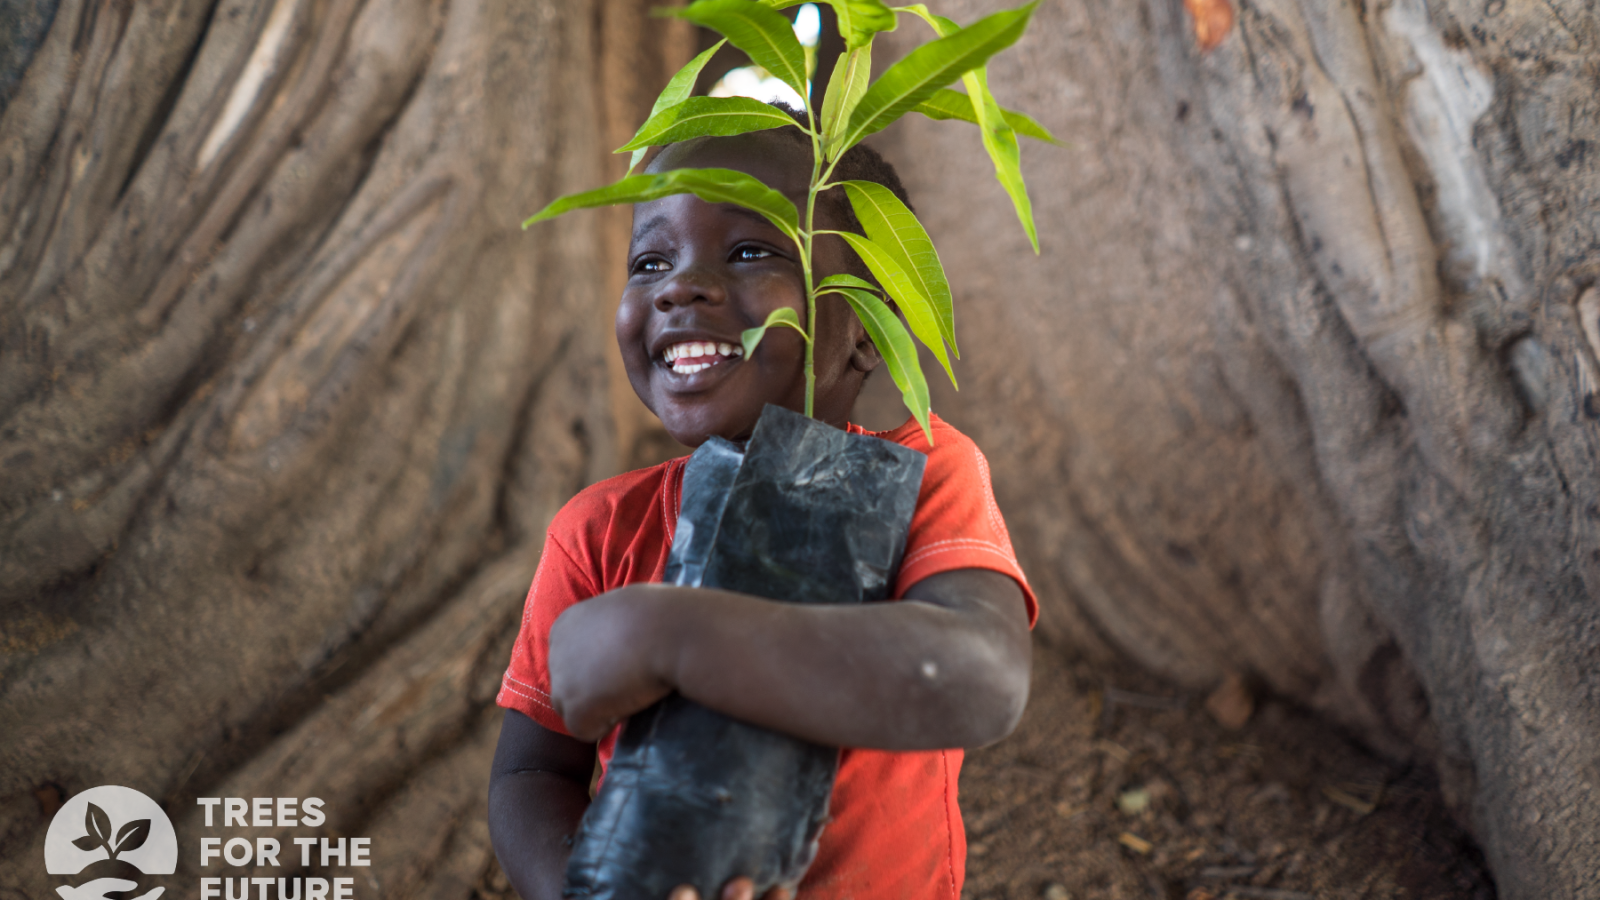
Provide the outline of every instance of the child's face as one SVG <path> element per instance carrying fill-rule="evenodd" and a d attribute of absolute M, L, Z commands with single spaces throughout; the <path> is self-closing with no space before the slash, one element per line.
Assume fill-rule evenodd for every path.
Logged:
<path fill-rule="evenodd" d="M 696 447 L 713 434 L 738 441 L 748 437 L 766 402 L 804 412 L 804 340 L 788 327 L 770 328 L 750 359 L 741 358 L 740 333 L 763 323 L 771 311 L 787 305 L 806 321 L 804 279 L 799 248 L 760 215 L 732 204 L 709 204 L 687 193 L 635 206 L 628 278 L 615 323 L 619 346 L 633 389 L 678 442 Z M 814 360 L 816 417 L 840 427 L 848 415 L 866 374 L 880 359 L 845 301 L 835 294 L 820 298 Z M 794 146 L 760 134 L 670 146 L 650 168 L 721 167 L 744 171 L 789 197 L 803 213 L 810 160 Z M 818 240 L 815 281 L 845 270 L 848 249 L 837 237 Z M 825 203 L 818 202 L 819 227 L 836 228 L 824 214 Z"/>

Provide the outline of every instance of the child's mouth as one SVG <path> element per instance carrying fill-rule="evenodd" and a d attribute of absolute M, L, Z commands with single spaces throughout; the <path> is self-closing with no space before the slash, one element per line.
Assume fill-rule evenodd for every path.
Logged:
<path fill-rule="evenodd" d="M 744 349 L 739 345 L 724 342 L 690 341 L 671 345 L 664 351 L 663 359 L 674 373 L 685 375 L 694 374 L 726 361 L 742 358 Z"/>

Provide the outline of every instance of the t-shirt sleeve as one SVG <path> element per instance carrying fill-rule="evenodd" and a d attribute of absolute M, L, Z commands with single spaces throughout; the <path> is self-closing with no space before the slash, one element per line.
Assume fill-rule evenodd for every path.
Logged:
<path fill-rule="evenodd" d="M 1027 605 L 1030 628 L 1038 617 L 1038 602 L 1015 556 L 1009 533 L 994 498 L 987 459 L 971 439 L 941 422 L 935 433 L 936 444 L 930 447 L 920 429 L 909 423 L 913 432 L 903 437 L 902 442 L 927 454 L 928 459 L 904 556 L 892 596 L 899 599 L 915 583 L 940 572 L 970 568 L 993 570 L 1012 577 L 1022 589 Z"/>
<path fill-rule="evenodd" d="M 525 602 L 520 629 L 496 701 L 499 706 L 519 711 L 547 729 L 570 736 L 564 722 L 551 703 L 548 664 L 549 631 L 555 620 L 572 604 L 599 594 L 591 574 L 578 564 L 552 527 L 547 537 L 538 567 Z"/>

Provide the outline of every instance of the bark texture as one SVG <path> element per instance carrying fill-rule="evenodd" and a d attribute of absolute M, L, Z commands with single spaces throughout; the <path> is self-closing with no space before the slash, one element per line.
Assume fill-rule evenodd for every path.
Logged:
<path fill-rule="evenodd" d="M 628 211 L 586 212 L 524 236 L 515 223 L 563 189 L 620 175 L 619 146 L 696 43 L 688 30 L 646 17 L 652 0 L 62 0 L 0 27 L 16 37 L 0 56 L 0 675 L 0 887 L 36 900 L 54 895 L 38 861 L 53 797 L 110 782 L 153 793 L 193 835 L 196 796 L 322 796 L 332 833 L 370 835 L 381 896 L 463 896 L 489 859 L 482 798 L 497 716 L 489 706 L 548 517 L 581 484 L 670 450 L 619 376 L 608 324 L 622 280 Z M 970 128 L 913 119 L 881 136 L 944 254 L 959 301 L 966 391 L 936 394 L 935 407 L 987 447 L 1017 545 L 1046 605 L 1042 632 L 1064 651 L 1130 658 L 1198 691 L 1237 671 L 1343 721 L 1392 754 L 1432 762 L 1484 845 L 1506 898 L 1600 897 L 1592 872 L 1600 853 L 1600 632 L 1600 21 L 1588 0 L 1249 0 L 1216 51 L 1202 57 L 1178 0 L 1049 0 L 1025 40 L 991 67 L 1002 102 L 1032 112 L 1073 145 L 1025 149 L 1045 254 L 1034 260 Z M 966 22 L 997 3 L 951 1 L 945 11 Z M 174 883 L 192 890 L 195 853 Z"/>
<path fill-rule="evenodd" d="M 463 895 L 489 862 L 484 792 L 498 717 L 491 704 L 549 517 L 579 486 L 615 471 L 617 454 L 605 359 L 614 294 L 601 273 L 620 268 L 614 221 L 575 216 L 531 239 L 518 222 L 566 187 L 609 181 L 608 154 L 694 45 L 689 29 L 649 19 L 650 0 L 450 0 L 63 0 L 0 117 L 0 737 L 0 882 L 9 897 L 53 897 L 41 860 L 44 826 L 57 798 L 104 782 L 134 786 L 165 802 L 185 840 L 175 890 L 195 890 L 197 796 L 323 797 L 331 835 L 371 835 L 378 896 Z"/>
<path fill-rule="evenodd" d="M 1024 149 L 1044 253 L 1036 260 L 990 172 L 973 129 L 912 117 L 884 138 L 952 275 L 966 366 L 961 393 L 940 392 L 933 405 L 984 446 L 1023 561 L 1047 605 L 1040 627 L 1057 644 L 1094 655 L 1120 653 L 1197 690 L 1236 670 L 1337 717 L 1392 753 L 1431 761 L 1484 845 L 1504 898 L 1600 897 L 1600 493 L 1600 320 L 1600 19 L 1592 2 L 1244 0 L 1221 47 L 1202 56 L 1183 5 L 1163 0 L 1115 5 L 1066 0 L 1042 4 L 1024 41 L 990 67 L 1001 102 L 1031 112 L 1073 146 Z M 966 22 L 1000 3 L 953 2 L 954 17 Z"/>

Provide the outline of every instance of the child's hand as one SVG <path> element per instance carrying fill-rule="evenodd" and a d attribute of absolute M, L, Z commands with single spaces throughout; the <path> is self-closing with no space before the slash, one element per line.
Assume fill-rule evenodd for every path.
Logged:
<path fill-rule="evenodd" d="M 722 900 L 754 900 L 753 880 L 742 877 L 731 880 L 725 887 L 722 893 Z M 699 900 L 698 895 L 694 888 L 688 885 L 682 885 L 674 891 L 668 900 Z M 790 894 L 785 888 L 773 887 L 761 900 L 789 900 Z"/>
<path fill-rule="evenodd" d="M 549 665 L 552 703 L 574 737 L 586 741 L 599 741 L 618 721 L 653 704 L 673 689 L 656 662 L 662 629 L 657 610 L 661 588 L 656 585 L 632 585 L 611 591 L 570 607 L 557 619 L 550 631 Z"/>

